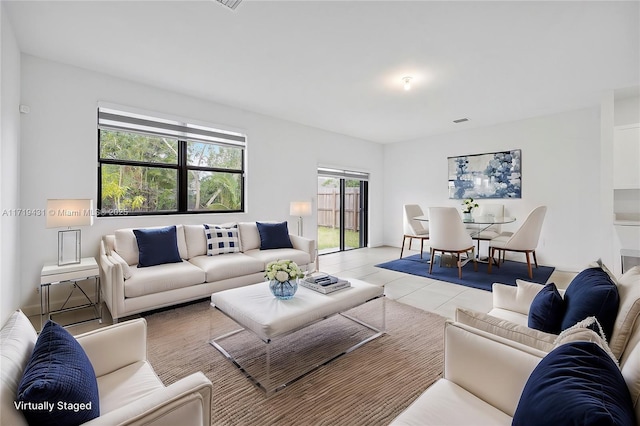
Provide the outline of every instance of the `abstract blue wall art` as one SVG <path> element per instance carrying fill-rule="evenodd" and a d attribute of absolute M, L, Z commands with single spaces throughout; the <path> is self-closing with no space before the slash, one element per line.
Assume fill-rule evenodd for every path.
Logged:
<path fill-rule="evenodd" d="M 448 157 L 448 186 L 450 199 L 483 198 L 521 198 L 521 150 L 516 150 L 452 157 Z"/>

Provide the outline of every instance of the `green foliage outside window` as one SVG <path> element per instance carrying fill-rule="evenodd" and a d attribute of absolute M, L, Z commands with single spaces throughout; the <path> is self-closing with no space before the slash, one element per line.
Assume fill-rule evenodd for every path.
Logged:
<path fill-rule="evenodd" d="M 183 141 L 165 137 L 110 130 L 100 130 L 101 211 L 108 212 L 112 210 L 136 213 L 179 212 L 179 195 L 181 190 L 186 191 L 187 211 L 241 211 L 243 203 L 243 148 L 204 142 Z M 180 188 L 180 170 L 186 170 L 185 189 Z M 181 165 L 179 152 L 181 148 L 186 155 Z"/>

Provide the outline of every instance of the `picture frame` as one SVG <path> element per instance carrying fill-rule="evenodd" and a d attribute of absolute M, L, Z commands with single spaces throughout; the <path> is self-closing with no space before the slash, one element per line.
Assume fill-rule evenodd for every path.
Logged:
<path fill-rule="evenodd" d="M 448 165 L 448 183 L 449 199 L 463 199 L 472 198 L 476 199 L 491 198 L 521 198 L 521 149 L 451 157 L 447 157 Z"/>

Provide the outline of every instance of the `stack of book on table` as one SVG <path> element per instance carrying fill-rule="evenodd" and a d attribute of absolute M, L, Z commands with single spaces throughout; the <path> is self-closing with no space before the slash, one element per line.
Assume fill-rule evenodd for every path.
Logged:
<path fill-rule="evenodd" d="M 323 273 L 317 272 L 306 277 L 298 283 L 301 285 L 312 290 L 325 294 L 327 294 L 350 286 L 350 282 L 346 280 Z"/>

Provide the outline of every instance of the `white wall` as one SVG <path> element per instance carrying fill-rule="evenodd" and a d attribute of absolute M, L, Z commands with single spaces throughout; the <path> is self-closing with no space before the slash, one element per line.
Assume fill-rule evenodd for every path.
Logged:
<path fill-rule="evenodd" d="M 4 4 L 0 3 L 0 26 L 1 46 L 0 69 L 0 173 L 0 247 L 0 323 L 4 323 L 13 310 L 20 306 L 20 282 L 19 255 L 20 242 L 19 233 L 19 218 L 11 215 L 10 211 L 20 207 L 19 176 L 20 122 L 19 106 L 20 100 L 20 54 L 12 27 L 4 10 Z"/>
<path fill-rule="evenodd" d="M 614 103 L 615 113 L 615 126 L 620 126 L 640 123 L 640 97 L 636 96 L 630 96 L 618 99 L 615 99 Z"/>
<path fill-rule="evenodd" d="M 516 230 L 530 211 L 538 205 L 547 205 L 548 209 L 537 252 L 539 263 L 551 265 L 563 270 L 579 270 L 594 259 L 611 256 L 609 252 L 603 253 L 598 244 L 600 216 L 598 208 L 600 199 L 600 118 L 598 108 L 593 108 L 513 122 L 486 128 L 463 131 L 384 146 L 385 243 L 399 247 L 402 235 L 402 205 L 406 203 L 418 203 L 425 209 L 431 206 L 449 206 L 460 207 L 460 200 L 449 200 L 447 186 L 447 157 L 517 149 L 522 149 L 522 199 L 503 199 L 507 214 L 518 218 L 515 223 L 503 226 L 503 230 Z"/>
<path fill-rule="evenodd" d="M 317 188 L 317 165 L 330 164 L 371 173 L 370 192 L 371 209 L 370 220 L 370 240 L 373 245 L 382 243 L 382 215 L 378 213 L 382 205 L 382 145 L 376 144 L 229 107 L 27 55 L 22 55 L 22 103 L 31 106 L 31 113 L 23 116 L 22 125 L 21 201 L 24 208 L 44 208 L 47 198 L 97 198 L 97 147 L 96 108 L 99 101 L 108 102 L 192 119 L 246 132 L 248 136 L 247 213 L 232 215 L 195 215 L 148 217 L 97 218 L 92 227 L 82 229 L 83 256 L 97 255 L 100 236 L 119 228 L 178 223 L 218 223 L 233 220 L 288 220 L 290 229 L 295 233 L 297 220 L 289 216 L 289 202 L 296 200 L 315 200 Z M 57 229 L 45 229 L 45 217 L 33 217 L 20 220 L 23 237 L 21 252 L 22 264 L 21 304 L 34 306 L 37 302 L 33 289 L 38 281 L 40 268 L 44 262 L 56 261 Z M 305 236 L 315 236 L 316 216 L 305 220 Z"/>
<path fill-rule="evenodd" d="M 635 219 L 635 226 L 628 225 L 624 226 L 617 225 L 613 227 L 614 239 L 613 237 L 612 251 L 615 261 L 613 271 L 617 273 L 622 273 L 622 266 L 620 260 L 620 250 L 633 250 L 640 253 L 640 210 L 640 188 L 630 189 L 613 189 L 613 209 L 618 218 Z M 614 100 L 614 126 L 622 126 L 637 125 L 640 121 L 640 96 L 630 96 Z M 640 160 L 635 149 L 635 158 L 626 164 L 636 165 L 634 170 L 621 170 L 613 160 L 614 173 L 622 173 L 640 175 Z"/>

